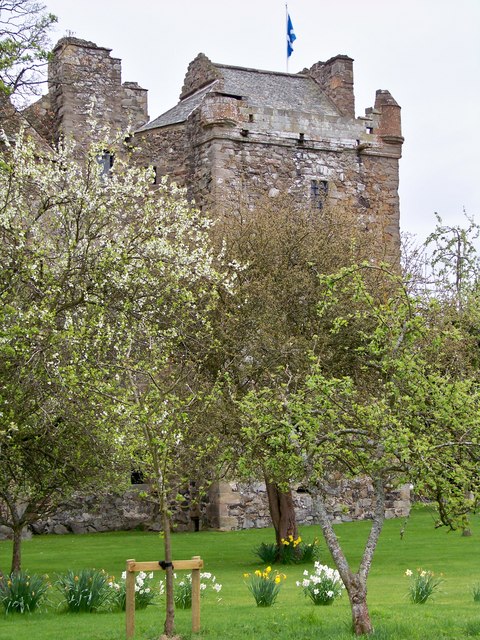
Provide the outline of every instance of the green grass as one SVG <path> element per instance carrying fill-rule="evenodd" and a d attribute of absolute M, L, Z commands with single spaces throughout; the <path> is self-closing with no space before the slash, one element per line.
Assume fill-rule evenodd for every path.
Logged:
<path fill-rule="evenodd" d="M 434 529 L 433 515 L 425 508 L 415 509 L 402 540 L 399 535 L 403 521 L 387 521 L 381 537 L 370 576 L 368 601 L 377 640 L 454 640 L 466 638 L 480 638 L 480 603 L 473 601 L 472 586 L 480 581 L 480 517 L 473 520 L 471 537 Z M 216 602 L 216 594 L 210 592 L 202 601 L 202 632 L 195 637 L 199 640 L 266 640 L 274 637 L 283 640 L 338 640 L 351 639 L 349 606 L 346 595 L 329 607 L 315 607 L 295 585 L 307 565 L 280 567 L 287 575 L 277 602 L 271 609 L 257 609 L 242 574 L 261 567 L 252 551 L 259 543 L 273 539 L 272 529 L 233 532 L 206 532 L 177 534 L 173 536 L 174 557 L 181 560 L 200 554 L 205 562 L 205 569 L 212 572 L 223 585 L 220 602 Z M 128 558 L 140 561 L 162 559 L 162 541 L 157 534 L 142 532 L 118 533 L 35 537 L 23 543 L 23 567 L 31 572 L 48 573 L 51 577 L 70 568 L 77 569 L 88 567 L 102 568 L 119 577 Z M 125 615 L 121 613 L 67 614 L 55 610 L 55 594 L 51 594 L 52 606 L 45 611 L 23 616 L 16 615 L 0 616 L 0 640 L 119 640 L 124 638 Z M 408 580 L 404 575 L 405 569 L 427 568 L 445 576 L 439 594 L 424 605 L 412 605 L 407 598 Z M 153 640 L 161 635 L 164 617 L 163 604 L 136 613 L 136 640 Z M 336 529 L 352 563 L 358 562 L 370 523 L 339 524 Z M 190 638 L 190 611 L 176 612 L 176 631 L 185 638 Z M 10 563 L 11 542 L 0 542 L 0 565 L 4 570 Z M 301 527 L 301 535 L 307 541 L 321 535 L 318 527 Z M 321 544 L 321 562 L 332 564 L 325 547 Z"/>

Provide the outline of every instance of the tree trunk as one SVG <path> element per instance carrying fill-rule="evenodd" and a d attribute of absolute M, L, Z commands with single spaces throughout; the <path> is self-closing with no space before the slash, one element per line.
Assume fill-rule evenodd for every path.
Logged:
<path fill-rule="evenodd" d="M 21 569 L 21 550 L 22 534 L 23 526 L 15 527 L 13 529 L 13 541 L 12 558 L 11 573 L 19 573 Z"/>
<path fill-rule="evenodd" d="M 172 566 L 171 535 L 170 518 L 166 510 L 166 504 L 164 504 L 163 522 L 164 542 L 164 549 L 166 568 L 166 616 L 164 626 L 164 632 L 166 636 L 172 636 L 174 632 L 175 613 L 174 592 L 174 578 L 173 574 L 174 570 Z"/>
<path fill-rule="evenodd" d="M 369 634 L 373 632 L 373 629 L 370 618 L 367 603 L 367 591 L 366 586 L 361 578 L 358 574 L 353 574 L 351 578 L 348 590 L 348 594 L 351 606 L 352 618 L 352 624 L 353 632 L 357 635 Z"/>
<path fill-rule="evenodd" d="M 295 540 L 298 536 L 298 531 L 292 493 L 290 489 L 286 492 L 282 492 L 277 484 L 266 481 L 266 487 L 271 518 L 275 530 L 277 547 L 281 548 L 282 543 L 281 539 L 287 539 L 291 534 Z"/>
<path fill-rule="evenodd" d="M 364 548 L 358 573 L 353 573 L 350 568 L 348 562 L 333 528 L 330 517 L 327 512 L 325 502 L 320 492 L 316 492 L 318 515 L 323 535 L 328 548 L 333 558 L 347 591 L 351 605 L 353 630 L 356 635 L 371 634 L 373 630 L 367 604 L 367 580 L 374 554 L 383 525 L 385 514 L 385 491 L 383 482 L 381 478 L 375 478 L 374 482 L 376 502 L 374 516 L 368 538 Z"/>

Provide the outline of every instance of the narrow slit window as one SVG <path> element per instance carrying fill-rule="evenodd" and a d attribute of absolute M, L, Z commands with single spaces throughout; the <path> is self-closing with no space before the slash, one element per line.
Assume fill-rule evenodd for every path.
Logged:
<path fill-rule="evenodd" d="M 311 180 L 310 191 L 311 202 L 313 207 L 320 210 L 324 207 L 328 193 L 328 182 L 325 180 Z"/>

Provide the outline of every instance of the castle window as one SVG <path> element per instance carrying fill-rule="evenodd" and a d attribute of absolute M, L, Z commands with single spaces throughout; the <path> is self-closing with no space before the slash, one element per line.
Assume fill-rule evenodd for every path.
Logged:
<path fill-rule="evenodd" d="M 311 180 L 310 191 L 311 202 L 313 207 L 321 210 L 325 203 L 328 193 L 328 182 L 325 180 Z"/>
<path fill-rule="evenodd" d="M 152 184 L 156 185 L 157 183 L 158 185 L 158 174 L 157 167 L 153 165 L 149 166 L 151 167 L 147 167 L 152 170 Z"/>
<path fill-rule="evenodd" d="M 112 168 L 114 163 L 114 154 L 105 150 L 102 155 L 97 156 L 97 161 L 101 168 L 101 172 L 103 176 L 107 176 L 109 172 Z"/>
<path fill-rule="evenodd" d="M 144 484 L 145 481 L 144 478 L 143 472 L 140 470 L 133 470 L 131 473 L 131 484 L 135 485 L 138 484 Z"/>
<path fill-rule="evenodd" d="M 254 120 L 254 118 L 253 114 L 249 114 L 249 121 L 251 124 Z"/>
<path fill-rule="evenodd" d="M 373 127 L 369 126 L 366 126 L 366 133 L 369 134 L 373 134 Z"/>

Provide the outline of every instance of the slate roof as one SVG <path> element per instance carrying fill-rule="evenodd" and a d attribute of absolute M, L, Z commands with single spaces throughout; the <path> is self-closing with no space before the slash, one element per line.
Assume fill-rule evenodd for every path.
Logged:
<path fill-rule="evenodd" d="M 216 81 L 202 89 L 180 101 L 177 105 L 154 120 L 142 126 L 138 131 L 143 131 L 179 123 L 186 121 L 189 116 L 201 103 L 205 95 L 212 90 L 217 81 Z"/>
<path fill-rule="evenodd" d="M 216 80 L 180 101 L 176 106 L 140 128 L 139 132 L 184 122 L 189 116 L 201 103 L 206 94 L 210 92 L 217 92 L 240 97 L 251 106 L 300 111 L 321 115 L 340 116 L 340 112 L 330 99 L 326 96 L 317 83 L 310 76 L 302 74 L 291 74 L 265 71 L 247 68 L 215 64 L 214 67 L 222 77 Z"/>

